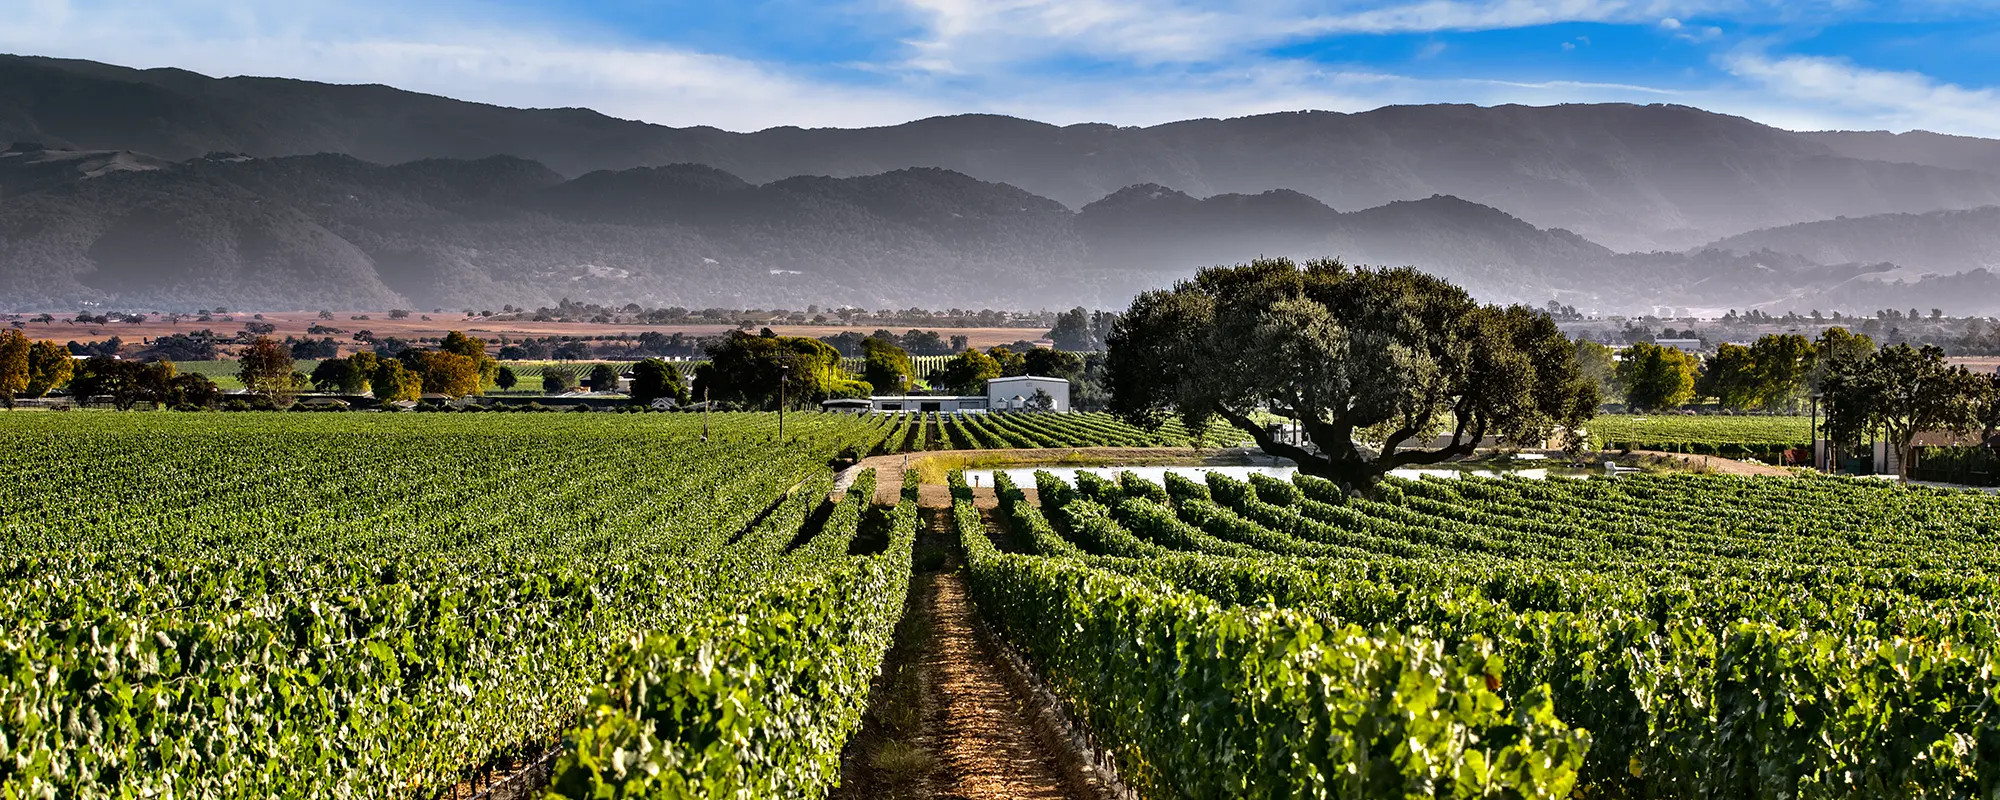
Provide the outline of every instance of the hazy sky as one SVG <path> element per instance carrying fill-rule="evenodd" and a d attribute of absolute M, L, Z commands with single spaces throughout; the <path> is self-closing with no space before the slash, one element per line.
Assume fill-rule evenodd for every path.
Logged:
<path fill-rule="evenodd" d="M 1129 125 L 1300 109 L 1355 111 L 1396 103 L 1666 102 L 1694 105 L 1791 128 L 1920 129 L 2000 137 L 2000 2 L 1981 0 L 1870 2 L 1866 0 L 1235 0 L 805 0 L 527 2 L 523 0 L 289 0 L 261 3 L 208 0 L 0 0 L 0 51 L 92 59 L 140 67 L 174 66 L 214 75 L 265 75 L 393 86 L 513 106 L 580 106 L 652 122 L 746 130 L 780 125 L 843 126 L 886 124 L 937 114 L 990 111 L 1062 123 L 1095 121 Z"/>

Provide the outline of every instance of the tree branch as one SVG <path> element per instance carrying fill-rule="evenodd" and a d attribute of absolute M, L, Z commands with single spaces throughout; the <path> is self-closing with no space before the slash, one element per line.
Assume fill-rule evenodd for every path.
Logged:
<path fill-rule="evenodd" d="M 1432 465 L 1472 455 L 1486 436 L 1486 425 L 1482 422 L 1476 428 L 1471 439 L 1460 439 L 1464 432 L 1462 426 L 1454 436 L 1452 442 L 1444 448 L 1432 451 L 1422 450 L 1415 450 L 1385 453 L 1380 463 L 1386 470 L 1412 465 Z"/>
<path fill-rule="evenodd" d="M 1343 449 L 1348 455 L 1341 459 L 1330 458 L 1323 454 L 1326 447 L 1316 435 L 1313 442 L 1321 447 L 1323 453 L 1315 453 L 1308 449 L 1279 441 L 1245 415 L 1217 405 L 1215 412 L 1231 424 L 1249 434 L 1264 452 L 1294 461 L 1300 472 L 1329 480 L 1340 486 L 1345 493 L 1353 494 L 1370 485 L 1379 474 L 1372 463 L 1362 461 L 1354 451 L 1350 439 Z M 1310 431 L 1316 429 L 1325 434 L 1328 425 L 1302 421 Z M 1335 425 L 1332 429 L 1339 430 L 1344 426 Z"/>

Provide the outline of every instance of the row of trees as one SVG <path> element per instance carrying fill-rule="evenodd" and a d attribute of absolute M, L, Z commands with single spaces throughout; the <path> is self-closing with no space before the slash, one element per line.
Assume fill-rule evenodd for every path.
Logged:
<path fill-rule="evenodd" d="M 967 348 L 928 375 L 917 376 L 910 354 L 891 337 L 866 337 L 859 344 L 864 364 L 859 377 L 842 368 L 842 354 L 825 341 L 801 337 L 782 337 L 766 328 L 758 335 L 736 332 L 708 349 L 709 362 L 696 369 L 694 394 L 714 401 L 767 409 L 782 401 L 794 407 L 810 407 L 824 400 L 923 390 L 939 390 L 962 394 L 983 394 L 987 380 L 1001 377 L 1033 375 L 1065 378 L 1075 384 L 1085 377 L 1086 360 L 1078 354 L 1038 347 L 1020 353 L 1006 346 L 982 351 Z M 639 392 L 639 373 L 635 370 L 635 399 Z"/>
<path fill-rule="evenodd" d="M 710 360 L 695 370 L 694 394 L 707 400 L 765 409 L 782 404 L 797 408 L 811 407 L 827 399 L 869 396 L 872 386 L 855 378 L 843 367 L 841 353 L 828 344 L 813 338 L 777 336 L 767 328 L 756 336 L 737 331 L 709 350 Z"/>
<path fill-rule="evenodd" d="M 1585 374 L 1597 381 L 1601 394 L 1608 399 L 1621 398 L 1633 409 L 1660 410 L 1679 408 L 1700 397 L 1714 398 L 1723 409 L 1797 411 L 1819 385 L 1832 365 L 1865 358 L 1876 351 L 1875 343 L 1867 336 L 1836 327 L 1826 330 L 1816 341 L 1795 333 L 1763 336 L 1750 345 L 1722 344 L 1706 360 L 1680 349 L 1643 342 L 1632 344 L 1619 355 L 1605 345 L 1581 339 L 1575 345 L 1577 359 Z"/>
<path fill-rule="evenodd" d="M 148 363 L 118 359 L 107 356 L 95 356 L 83 362 L 69 382 L 70 393 L 77 398 L 107 397 L 119 410 L 130 410 L 141 403 L 178 408 L 197 408 L 213 406 L 223 398 L 223 392 L 213 381 L 199 374 L 181 374 L 170 360 Z"/>
<path fill-rule="evenodd" d="M 394 357 L 383 357 L 367 350 L 345 358 L 329 358 L 320 362 L 309 377 L 296 374 L 290 351 L 283 343 L 262 336 L 239 355 L 239 377 L 248 391 L 275 396 L 292 394 L 307 384 L 322 391 L 355 394 L 370 392 L 382 403 L 417 399 L 427 392 L 457 397 L 482 394 L 486 386 L 499 380 L 501 367 L 486 352 L 486 341 L 457 331 L 448 332 L 437 349 L 406 349 Z"/>
<path fill-rule="evenodd" d="M 1661 319 L 1650 318 L 1624 323 L 1622 329 L 1576 330 L 1576 336 L 1620 345 L 1676 338 L 1701 339 L 1706 346 L 1719 340 L 1741 339 L 1769 332 L 1768 328 L 1781 325 L 1791 332 L 1814 338 L 1835 327 L 1866 335 L 1886 346 L 1907 343 L 1915 346 L 1938 345 L 1949 355 L 1980 356 L 2000 354 L 2000 321 L 1982 317 L 1945 318 L 1937 308 L 1928 315 L 1919 315 L 1914 308 L 1910 313 L 1886 310 L 1869 317 L 1833 315 L 1825 318 L 1815 312 L 1809 319 L 1793 313 L 1782 318 L 1756 312 L 1706 321 L 1698 331 L 1695 320 L 1667 320 L 1670 324 L 1660 328 Z"/>
<path fill-rule="evenodd" d="M 142 403 L 180 407 L 202 407 L 214 405 L 223 395 L 214 382 L 199 374 L 180 374 L 172 361 L 141 362 L 121 360 L 109 354 L 97 354 L 79 362 L 67 348 L 50 341 L 29 341 L 20 331 L 0 331 L 0 399 L 11 409 L 17 397 L 39 398 L 65 385 L 75 398 L 108 397 L 117 408 L 128 410 Z"/>
<path fill-rule="evenodd" d="M 634 302 L 621 305 L 577 302 L 564 298 L 556 306 L 533 309 L 504 304 L 500 311 L 464 309 L 466 317 L 500 317 L 529 318 L 540 321 L 607 323 L 634 322 L 649 324 L 724 324 L 753 326 L 779 324 L 804 325 L 854 324 L 859 325 L 941 325 L 950 327 L 1047 327 L 1051 322 L 1049 312 L 1028 312 L 988 309 L 975 310 L 954 308 L 932 310 L 919 308 L 870 310 L 851 307 L 823 307 L 809 304 L 804 310 L 778 309 L 733 309 L 715 308 L 691 309 L 683 307 L 648 308 Z"/>
<path fill-rule="evenodd" d="M 1076 384 L 1082 381 L 1085 364 L 1084 358 L 1076 353 L 1048 348 L 1034 348 L 1021 353 L 1007 347 L 994 347 L 983 353 L 976 350 L 965 350 L 930 374 L 929 381 L 932 386 L 959 394 L 978 394 L 984 392 L 986 382 L 995 378 L 1030 375 L 1044 377 L 1062 378 Z"/>

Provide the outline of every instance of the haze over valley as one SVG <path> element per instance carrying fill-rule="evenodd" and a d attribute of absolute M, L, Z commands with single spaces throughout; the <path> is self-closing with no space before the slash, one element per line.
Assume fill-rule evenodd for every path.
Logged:
<path fill-rule="evenodd" d="M 628 122 L 583 109 L 520 110 L 398 90 L 267 78 L 211 78 L 189 72 L 27 57 L 0 58 L 0 154 L 0 307 L 28 310 L 80 307 L 430 308 L 579 301 L 703 307 L 1122 307 L 1134 293 L 1189 276 L 1195 268 L 1267 255 L 1421 267 L 1494 302 L 1560 302 L 1598 313 L 1645 312 L 1657 307 L 1789 311 L 1943 307 L 1956 314 L 1999 314 L 2000 141 L 1918 133 L 1796 132 L 1676 105 L 1396 106 L 1355 114 L 1299 112 L 1132 127 L 1048 124 L 987 114 L 940 117 L 875 128 L 774 128 L 751 133 Z"/>

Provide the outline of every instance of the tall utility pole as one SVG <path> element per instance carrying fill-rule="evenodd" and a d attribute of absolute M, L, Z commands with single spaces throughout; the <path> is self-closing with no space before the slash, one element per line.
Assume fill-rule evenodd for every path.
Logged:
<path fill-rule="evenodd" d="M 1818 470 L 1824 469 L 1820 453 L 1818 434 L 1818 405 L 1821 394 L 1816 390 L 1810 393 L 1811 407 L 1812 405 L 1809 449 L 1813 462 L 1813 469 Z"/>
<path fill-rule="evenodd" d="M 708 441 L 709 433 L 709 413 L 710 409 L 709 398 L 709 389 L 707 385 L 703 385 L 702 415 L 703 427 L 701 440 L 704 444 Z"/>
<path fill-rule="evenodd" d="M 785 440 L 784 418 L 787 402 L 786 391 L 790 365 L 781 365 L 779 424 L 779 439 L 781 443 Z"/>

